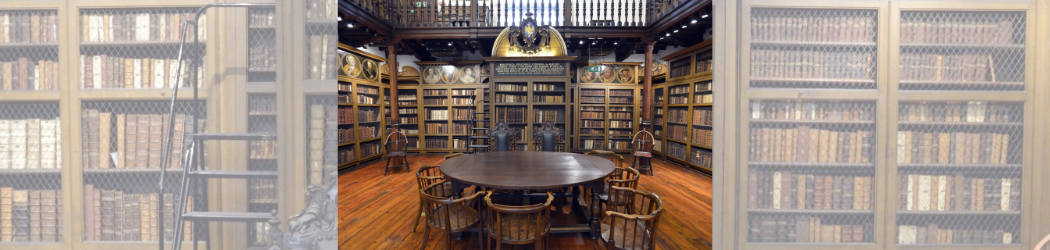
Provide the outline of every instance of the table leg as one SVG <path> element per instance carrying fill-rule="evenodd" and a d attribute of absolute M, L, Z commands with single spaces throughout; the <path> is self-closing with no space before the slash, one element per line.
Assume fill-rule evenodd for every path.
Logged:
<path fill-rule="evenodd" d="M 590 218 L 591 236 L 591 240 L 597 240 L 599 232 L 600 225 L 599 224 L 599 219 L 601 211 L 599 211 L 600 206 L 599 203 L 600 202 L 598 192 L 592 189 L 591 194 L 592 192 L 591 209 L 592 213 Z"/>

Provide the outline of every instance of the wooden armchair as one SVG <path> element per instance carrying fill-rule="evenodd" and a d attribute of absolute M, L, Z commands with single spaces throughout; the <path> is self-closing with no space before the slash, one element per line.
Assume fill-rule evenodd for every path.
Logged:
<path fill-rule="evenodd" d="M 663 204 L 661 199 L 655 194 L 633 189 L 613 186 L 610 190 L 610 203 L 622 203 L 626 205 L 622 208 L 613 208 L 605 212 L 605 217 L 601 223 L 601 237 L 606 243 L 606 249 L 655 249 L 655 238 L 660 218 L 663 212 Z"/>
<path fill-rule="evenodd" d="M 419 190 L 421 190 L 435 183 L 443 182 L 443 189 L 441 192 L 450 195 L 454 193 L 451 187 L 451 182 L 445 182 L 445 176 L 440 171 L 437 166 L 423 166 L 417 169 L 416 174 L 417 186 Z M 412 228 L 414 233 L 416 228 L 417 228 L 421 217 L 426 216 L 423 210 L 424 202 L 421 195 L 414 227 Z"/>
<path fill-rule="evenodd" d="M 518 245 L 535 243 L 536 249 L 540 249 L 540 241 L 544 240 L 546 244 L 546 248 L 550 248 L 549 244 L 550 218 L 550 206 L 554 198 L 552 194 L 548 192 L 546 203 L 521 206 L 511 206 L 492 203 L 492 192 L 488 191 L 484 199 L 488 207 L 488 212 L 486 218 L 485 227 L 488 232 L 488 239 L 484 242 L 487 248 L 490 239 L 495 239 L 497 244 L 495 249 L 499 249 L 503 243 Z"/>
<path fill-rule="evenodd" d="M 398 169 L 396 168 L 405 167 L 410 170 L 410 165 L 407 159 L 408 140 L 406 135 L 399 130 L 394 130 L 385 138 L 387 150 L 387 155 L 386 153 L 387 160 L 384 175 L 386 175 L 391 168 Z M 391 165 L 391 159 L 395 160 L 395 165 Z"/>
<path fill-rule="evenodd" d="M 504 122 L 498 122 L 489 134 L 490 138 L 490 151 L 494 152 L 497 151 L 514 151 L 514 142 L 519 141 L 519 133 L 515 130 L 511 128 Z"/>
<path fill-rule="evenodd" d="M 615 194 L 611 190 L 611 187 L 615 187 L 636 189 L 638 180 L 640 179 L 640 171 L 631 168 L 619 167 L 611 173 L 607 179 L 605 188 L 599 196 L 601 202 L 605 203 L 610 210 L 614 208 L 622 207 L 626 206 L 627 197 L 616 197 L 616 199 L 611 199 L 610 196 Z M 623 195 L 626 193 L 621 192 L 616 194 Z M 610 200 L 618 201 L 615 203 Z"/>
<path fill-rule="evenodd" d="M 634 157 L 631 168 L 647 171 L 649 175 L 654 175 L 651 164 L 652 152 L 654 146 L 655 140 L 654 136 L 644 128 L 649 127 L 649 123 L 646 121 L 642 123 L 643 129 L 634 135 L 631 142 L 632 148 L 632 154 Z"/>
<path fill-rule="evenodd" d="M 445 232 L 446 243 L 447 249 L 452 249 L 453 234 L 465 231 L 474 226 L 477 226 L 477 230 L 481 233 L 482 227 L 480 209 L 481 202 L 474 202 L 482 193 L 478 192 L 470 196 L 458 199 L 451 199 L 452 193 L 444 187 L 446 181 L 441 181 L 430 185 L 420 190 L 420 195 L 423 202 L 424 211 L 427 215 L 425 219 L 428 225 L 424 233 L 424 238 L 420 249 L 425 249 L 429 238 L 430 229 L 434 228 Z M 481 244 L 481 236 L 477 239 Z"/>
<path fill-rule="evenodd" d="M 564 145 L 561 143 L 564 139 L 564 135 L 563 131 L 550 122 L 547 122 L 533 132 L 533 147 L 535 151 L 558 152 L 564 152 Z"/>
<path fill-rule="evenodd" d="M 622 166 L 622 164 L 624 157 L 611 151 L 603 150 L 593 150 L 586 153 L 584 154 L 587 155 L 593 155 L 607 159 L 615 163 L 617 168 L 623 167 Z"/>

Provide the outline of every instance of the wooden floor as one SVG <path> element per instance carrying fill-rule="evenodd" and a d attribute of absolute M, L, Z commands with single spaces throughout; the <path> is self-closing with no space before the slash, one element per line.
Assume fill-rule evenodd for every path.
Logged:
<path fill-rule="evenodd" d="M 354 170 L 339 175 L 339 233 L 340 249 L 418 249 L 422 243 L 424 224 L 412 232 L 418 204 L 414 173 L 403 170 L 383 176 L 384 161 L 374 161 Z M 656 245 L 658 249 L 710 249 L 712 225 L 712 179 L 708 176 L 664 160 L 654 160 L 656 176 L 643 175 L 639 182 L 639 189 L 656 193 L 663 199 L 666 211 L 659 226 Z M 552 249 L 605 249 L 600 240 L 591 240 L 588 233 L 552 234 L 550 245 Z M 443 156 L 431 155 L 409 156 L 413 171 L 419 166 L 440 164 Z M 461 240 L 453 242 L 454 249 L 481 249 L 476 234 L 468 233 Z M 426 249 L 444 249 L 446 243 L 440 231 L 432 230 Z M 516 247 L 504 246 L 504 249 L 534 249 L 532 245 Z M 630 166 L 629 158 L 623 164 Z"/>

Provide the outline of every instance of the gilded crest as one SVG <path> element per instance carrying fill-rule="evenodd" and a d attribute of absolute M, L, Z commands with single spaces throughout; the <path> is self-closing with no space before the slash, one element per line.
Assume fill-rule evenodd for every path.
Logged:
<path fill-rule="evenodd" d="M 523 54 L 530 55 L 538 53 L 544 48 L 549 49 L 552 30 L 552 28 L 548 26 L 537 27 L 534 19 L 532 17 L 533 13 L 527 13 L 526 18 L 522 23 L 521 27 L 517 29 L 512 29 L 508 37 L 507 38 L 511 44 L 511 48 Z"/>

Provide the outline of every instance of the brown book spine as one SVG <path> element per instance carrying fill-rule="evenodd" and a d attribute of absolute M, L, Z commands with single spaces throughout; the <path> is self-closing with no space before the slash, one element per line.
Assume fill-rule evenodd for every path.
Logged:
<path fill-rule="evenodd" d="M 147 168 L 160 168 L 160 160 L 162 148 L 163 124 L 163 116 L 158 114 L 156 115 L 150 115 L 149 132 L 149 138 L 148 163 Z"/>
<path fill-rule="evenodd" d="M 149 156 L 150 132 L 150 125 L 151 115 L 138 115 L 137 127 L 135 136 L 136 140 L 135 153 L 136 151 L 135 161 L 136 159 L 135 168 L 147 168 Z"/>
<path fill-rule="evenodd" d="M 29 193 L 29 198 L 28 202 L 29 206 L 29 241 L 34 242 L 41 242 L 41 190 L 30 190 Z"/>

